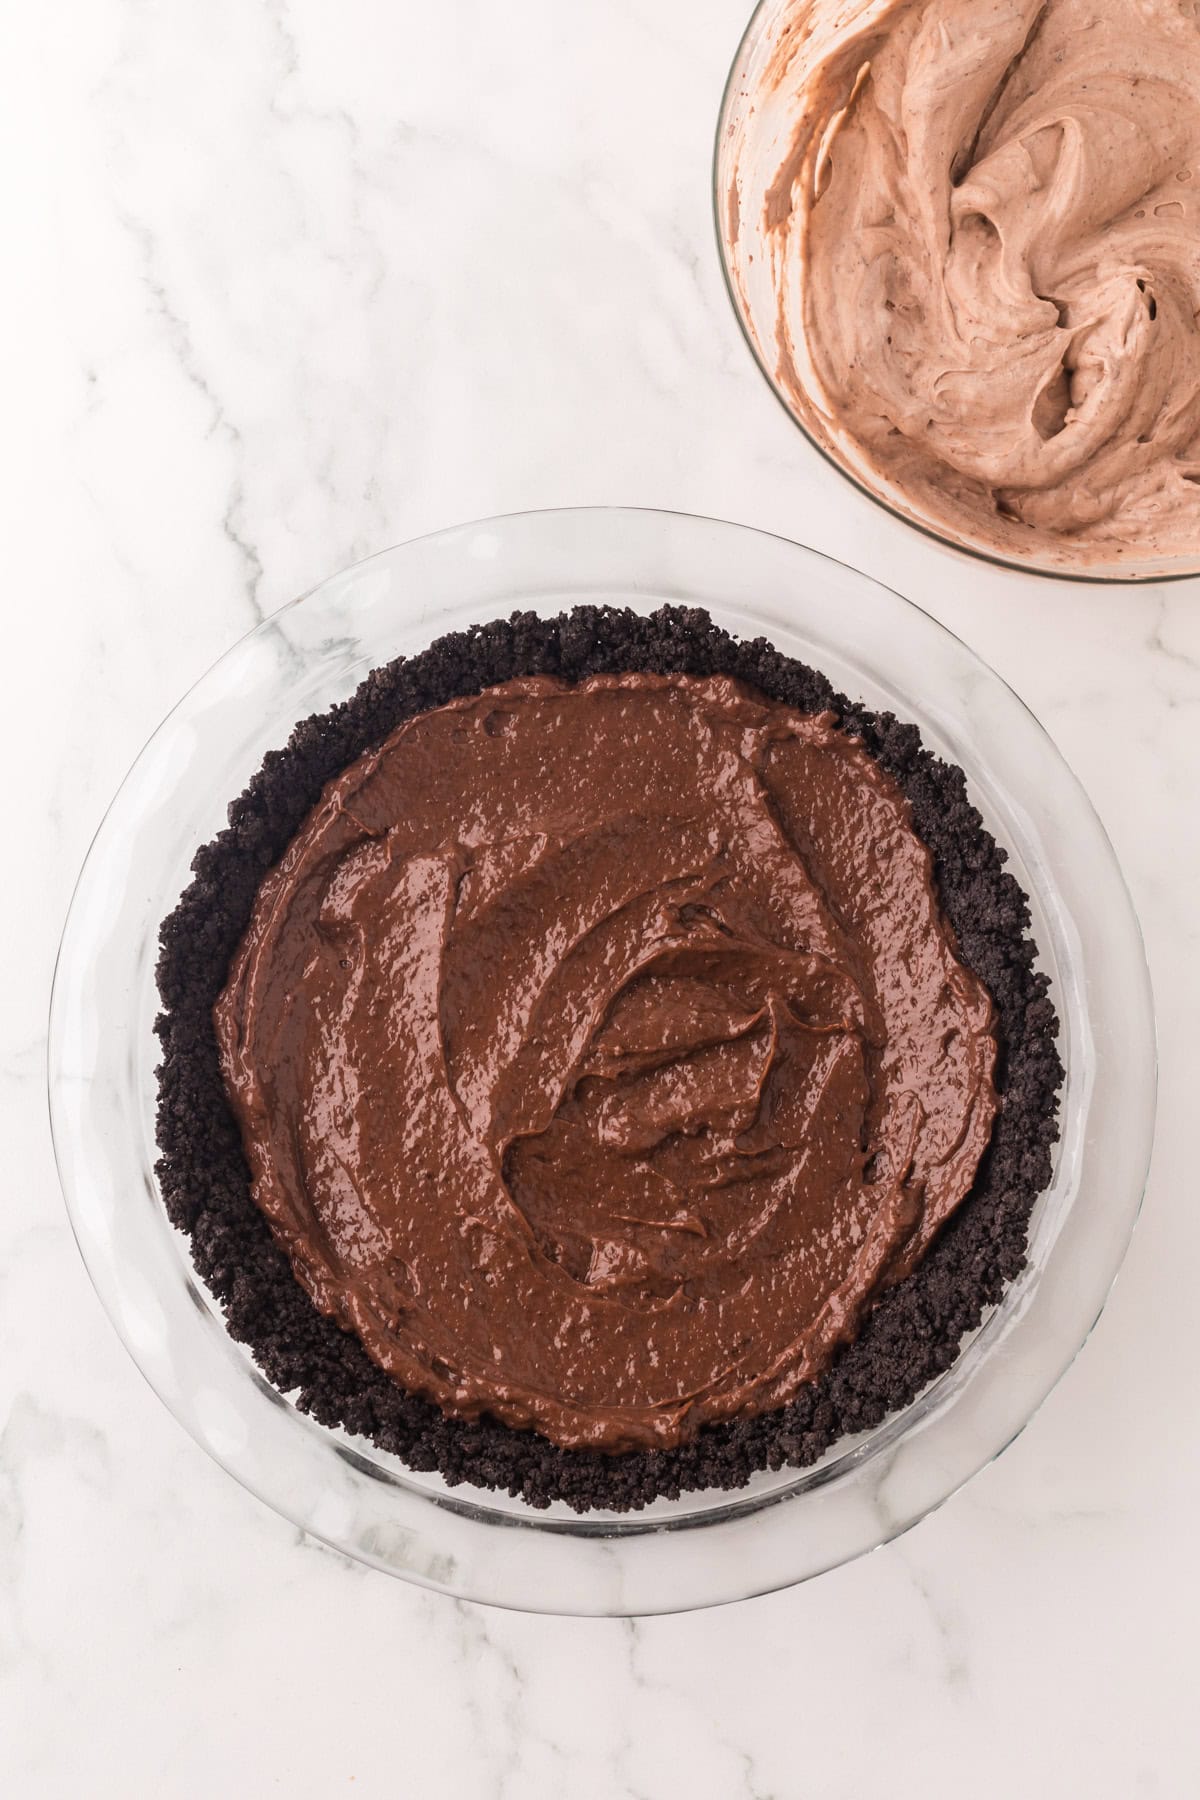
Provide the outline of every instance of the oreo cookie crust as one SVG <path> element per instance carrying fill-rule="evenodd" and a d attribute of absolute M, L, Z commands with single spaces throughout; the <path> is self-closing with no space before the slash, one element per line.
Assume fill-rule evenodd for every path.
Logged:
<path fill-rule="evenodd" d="M 960 1343 L 1024 1263 L 1029 1213 L 1050 1177 L 1062 1067 L 1056 1049 L 1057 1023 L 1044 976 L 1034 971 L 1027 902 L 967 795 L 964 774 L 922 748 L 917 727 L 850 703 L 818 672 L 781 655 L 765 641 L 738 642 L 701 611 L 666 607 L 648 619 L 625 609 L 581 607 L 550 621 L 528 613 L 444 637 L 420 654 L 374 671 L 347 702 L 302 722 L 229 808 L 229 827 L 196 854 L 192 884 L 161 929 L 158 1177 L 169 1217 L 190 1239 L 194 1265 L 271 1383 L 320 1422 L 365 1436 L 415 1469 L 510 1493 L 539 1508 L 559 1499 L 580 1513 L 598 1507 L 623 1513 L 691 1489 L 740 1487 L 759 1469 L 811 1465 L 841 1436 L 877 1425 L 955 1361 Z M 550 674 L 567 680 L 624 671 L 734 676 L 802 712 L 832 711 L 898 781 L 911 803 L 914 824 L 933 855 L 942 905 L 956 933 L 962 958 L 987 986 L 995 1004 L 1001 1110 L 972 1190 L 912 1275 L 886 1291 L 829 1371 L 776 1412 L 704 1428 L 679 1449 L 618 1453 L 560 1449 L 533 1432 L 446 1418 L 434 1405 L 397 1387 L 350 1335 L 316 1311 L 251 1197 L 249 1174 L 220 1072 L 211 1013 L 263 879 L 331 779 L 410 716 L 521 675 Z"/>

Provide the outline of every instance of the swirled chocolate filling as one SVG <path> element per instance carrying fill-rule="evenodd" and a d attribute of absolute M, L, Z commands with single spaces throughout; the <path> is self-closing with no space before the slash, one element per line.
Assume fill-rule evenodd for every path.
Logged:
<path fill-rule="evenodd" d="M 465 1420 L 489 1416 L 571 1448 L 670 1448 L 708 1424 L 777 1409 L 826 1368 L 882 1289 L 910 1272 L 971 1186 L 997 1110 L 992 1000 L 962 963 L 901 787 L 830 714 L 804 714 L 728 678 L 631 673 L 569 682 L 523 677 L 412 717 L 334 780 L 263 884 L 214 1014 L 222 1069 L 261 1209 L 306 1290 L 402 1388 Z"/>
<path fill-rule="evenodd" d="M 732 236 L 762 230 L 759 265 L 770 263 L 778 313 L 772 353 L 780 386 L 816 440 L 914 518 L 971 546 L 1068 570 L 1195 558 L 1200 538 L 1200 182 L 1200 29 L 1190 0 L 798 0 L 780 9 L 776 43 L 759 76 L 762 103 L 779 94 L 788 120 L 771 167 L 736 173 Z"/>

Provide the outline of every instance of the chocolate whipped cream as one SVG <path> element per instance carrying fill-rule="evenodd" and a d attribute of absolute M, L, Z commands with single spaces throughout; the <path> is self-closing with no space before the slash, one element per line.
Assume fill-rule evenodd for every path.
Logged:
<path fill-rule="evenodd" d="M 556 1444 L 618 1450 L 676 1445 L 704 1423 L 776 1408 L 825 1366 L 881 1288 L 909 1271 L 970 1187 L 996 1115 L 991 999 L 961 962 L 933 889 L 930 860 L 896 782 L 827 715 L 802 715 L 728 679 L 620 674 L 569 686 L 547 677 L 519 679 L 415 717 L 334 781 L 262 887 L 215 1016 L 223 1073 L 242 1132 L 256 1199 L 305 1288 L 399 1384 L 457 1416 L 535 1427 Z"/>
<path fill-rule="evenodd" d="M 853 472 L 916 519 L 975 547 L 1070 570 L 1196 562 L 1200 551 L 1200 26 L 1192 0 L 796 0 L 755 94 L 788 110 L 769 166 L 738 170 L 726 207 L 731 262 L 748 282 L 746 232 L 761 231 L 776 299 L 775 342 L 765 350 L 802 422 Z"/>

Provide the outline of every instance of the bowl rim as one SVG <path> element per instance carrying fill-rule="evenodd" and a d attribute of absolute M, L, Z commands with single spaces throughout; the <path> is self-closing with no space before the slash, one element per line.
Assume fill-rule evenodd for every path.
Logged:
<path fill-rule="evenodd" d="M 824 446 L 789 405 L 749 329 L 731 271 L 722 215 L 721 154 L 734 99 L 735 81 L 744 56 L 765 15 L 777 11 L 785 0 L 758 0 L 737 42 L 723 85 L 713 140 L 710 185 L 712 223 L 723 285 L 741 337 L 767 387 L 790 422 L 825 463 L 883 513 L 956 557 L 965 557 L 1011 573 L 1083 586 L 1144 586 L 1200 579 L 1200 553 L 1194 569 L 1139 572 L 1090 572 L 1021 561 L 967 542 L 957 542 L 945 533 L 905 513 L 867 483 Z M 791 5 L 803 4 L 806 0 L 786 0 Z"/>
<path fill-rule="evenodd" d="M 914 602 L 838 559 L 770 532 L 662 509 L 597 506 L 508 513 L 431 532 L 376 553 L 318 584 L 280 608 L 235 641 L 183 694 L 142 748 L 106 810 L 93 837 L 73 892 L 54 970 L 47 1055 L 48 1096 L 56 1162 L 76 1241 L 102 1304 L 145 1378 L 184 1428 L 244 1486 L 303 1529 L 343 1552 L 426 1585 L 473 1599 L 530 1610 L 633 1613 L 681 1610 L 730 1601 L 792 1584 L 848 1559 L 844 1554 L 801 1574 L 784 1572 L 737 1592 L 649 1607 L 548 1606 L 477 1592 L 365 1555 L 334 1532 L 327 1533 L 301 1509 L 295 1510 L 222 1455 L 200 1428 L 163 1392 L 131 1338 L 130 1322 L 96 1267 L 95 1250 L 69 1155 L 62 1046 L 65 1020 L 72 929 L 113 821 L 140 769 L 205 687 L 256 640 L 266 640 L 299 607 L 415 552 L 464 548 L 472 534 L 504 535 L 505 530 L 581 529 L 638 524 L 642 532 L 713 530 L 744 547 L 753 539 L 795 559 L 838 571 L 907 623 L 953 647 L 954 653 L 1006 697 L 1063 776 L 1105 860 L 1105 873 L 1123 899 L 1125 917 L 1153 1045 L 1153 1007 L 1137 916 L 1108 838 L 1084 790 L 1033 713 L 1006 681 L 950 629 Z M 697 1535 L 697 1527 L 747 1521 L 850 1475 L 952 1403 L 945 1388 L 971 1346 L 965 1344 L 949 1370 L 921 1392 L 908 1407 L 890 1415 L 863 1440 L 842 1440 L 821 1462 L 781 1489 L 755 1494 L 741 1491 L 696 1515 L 675 1518 L 637 1514 L 614 1521 L 605 1514 L 564 1519 L 529 1510 L 500 1517 L 454 1490 L 438 1493 L 420 1490 L 421 1502 L 492 1529 L 498 1524 L 552 1537 L 626 1543 L 682 1533 Z M 1146 1138 L 1138 1191 L 1128 1209 L 1123 1240 L 1088 1324 L 1031 1407 L 1000 1443 L 993 1443 L 931 1502 L 889 1518 L 871 1543 L 849 1553 L 855 1556 L 895 1537 L 939 1506 L 1022 1431 L 1082 1347 L 1106 1300 L 1137 1216 L 1148 1167 L 1153 1128 L 1156 1061 L 1148 1069 Z M 412 1484 L 383 1473 L 350 1439 L 344 1442 L 297 1411 L 266 1382 L 245 1356 L 259 1388 L 307 1432 L 318 1434 L 345 1464 L 365 1470 L 373 1482 L 390 1480 L 412 1493 Z M 433 637 L 459 621 L 421 620 L 421 630 Z M 185 1246 L 181 1251 L 193 1284 L 198 1283 Z M 221 1319 L 222 1337 L 232 1345 Z"/>

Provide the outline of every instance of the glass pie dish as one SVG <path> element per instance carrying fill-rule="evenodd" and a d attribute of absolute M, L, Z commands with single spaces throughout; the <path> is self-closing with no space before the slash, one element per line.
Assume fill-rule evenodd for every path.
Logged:
<path fill-rule="evenodd" d="M 236 1479 L 305 1531 L 369 1565 L 460 1597 L 533 1610 L 616 1615 L 673 1611 L 743 1598 L 814 1576 L 895 1536 L 935 1507 L 1016 1436 L 1079 1349 L 1101 1308 L 1136 1219 L 1153 1133 L 1155 1074 L 1152 1001 L 1136 918 L 1107 838 L 1079 785 L 1021 700 L 954 636 L 901 597 L 839 563 L 784 540 L 709 519 L 598 508 L 520 515 L 469 524 L 380 553 L 284 608 L 230 650 L 178 705 L 148 744 L 113 802 L 86 860 L 64 932 L 52 1002 L 48 1077 L 56 1154 L 73 1226 L 97 1292 L 140 1369 L 179 1421 Z M 721 626 L 817 666 L 844 692 L 918 723 L 928 745 L 964 768 L 974 799 L 1032 902 L 1033 930 L 1059 1015 L 1066 1080 L 1053 1179 L 1032 1214 L 1028 1263 L 946 1373 L 875 1429 L 838 1443 L 813 1468 L 758 1475 L 741 1491 L 691 1493 L 625 1516 L 533 1510 L 519 1500 L 416 1473 L 366 1440 L 319 1425 L 271 1387 L 229 1332 L 163 1209 L 154 1171 L 157 929 L 188 882 L 192 854 L 222 827 L 226 806 L 297 721 L 348 696 L 368 670 L 458 627 L 527 609 L 550 614 L 587 601 L 652 611 L 664 603 L 704 606 Z"/>

